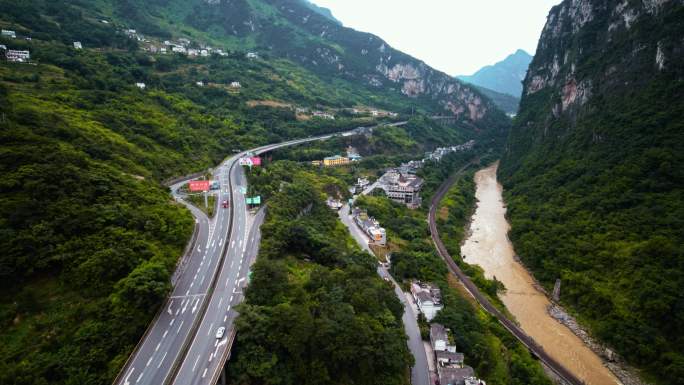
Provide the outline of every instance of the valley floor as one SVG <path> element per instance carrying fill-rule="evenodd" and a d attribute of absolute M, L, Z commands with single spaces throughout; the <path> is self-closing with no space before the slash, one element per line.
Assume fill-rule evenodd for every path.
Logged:
<path fill-rule="evenodd" d="M 481 170 L 475 174 L 477 206 L 470 225 L 470 235 L 460 250 L 466 263 L 481 265 L 488 279 L 494 277 L 505 285 L 506 291 L 499 295 L 502 301 L 517 320 L 524 331 L 545 349 L 547 353 L 560 362 L 575 375 L 588 384 L 602 385 L 621 383 L 602 362 L 601 358 L 590 349 L 573 332 L 550 316 L 547 310 L 551 303 L 544 293 L 537 289 L 535 280 L 522 264 L 516 261 L 513 247 L 507 235 L 510 227 L 505 216 L 506 210 L 502 197 L 502 188 L 496 177 L 498 163 Z"/>

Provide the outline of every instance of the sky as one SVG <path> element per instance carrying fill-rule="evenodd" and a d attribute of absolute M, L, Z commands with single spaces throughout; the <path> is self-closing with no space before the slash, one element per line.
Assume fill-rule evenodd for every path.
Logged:
<path fill-rule="evenodd" d="M 550 8 L 562 0 L 311 0 L 316 4 L 330 9 L 335 17 L 348 27 L 378 35 L 395 48 L 424 61 L 432 67 L 452 75 L 469 75 L 486 65 L 494 64 L 520 48 L 533 55 L 536 49 L 537 42 Z"/>

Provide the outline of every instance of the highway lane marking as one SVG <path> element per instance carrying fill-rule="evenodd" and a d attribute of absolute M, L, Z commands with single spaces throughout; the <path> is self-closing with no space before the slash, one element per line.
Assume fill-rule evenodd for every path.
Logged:
<path fill-rule="evenodd" d="M 226 289 L 230 281 L 230 277 L 229 276 L 226 280 L 225 288 L 226 286 Z"/>
<path fill-rule="evenodd" d="M 202 276 L 200 283 L 200 285 L 202 285 L 204 280 L 206 276 L 206 274 Z"/>
<path fill-rule="evenodd" d="M 198 354 L 195 362 L 192 368 L 193 373 L 194 372 L 196 368 L 196 366 L 200 358 L 200 355 Z"/>
<path fill-rule="evenodd" d="M 210 335 L 212 328 L 213 330 L 213 325 L 215 324 L 211 323 L 210 327 L 209 327 L 207 335 Z"/>
<path fill-rule="evenodd" d="M 169 304 L 168 308 L 167 309 L 167 313 L 170 315 L 174 314 L 172 312 L 173 299 Z"/>
<path fill-rule="evenodd" d="M 158 368 L 160 368 L 167 354 L 167 352 L 165 352 L 160 361 L 157 367 Z"/>
<path fill-rule="evenodd" d="M 185 294 L 187 297 L 189 294 L 190 290 L 187 290 Z"/>
<path fill-rule="evenodd" d="M 146 367 L 149 366 L 149 365 L 153 359 L 154 357 L 154 355 L 151 355 L 146 364 Z"/>
<path fill-rule="evenodd" d="M 234 260 L 232 261 L 231 262 L 230 268 L 232 268 L 234 264 Z"/>
<path fill-rule="evenodd" d="M 125 378 L 124 383 L 124 385 L 128 385 L 130 384 L 129 379 L 135 369 L 133 366 L 129 371 Z"/>
<path fill-rule="evenodd" d="M 221 297 L 219 303 L 217 307 L 218 308 L 220 309 L 223 299 L 223 297 Z"/>
<path fill-rule="evenodd" d="M 193 281 L 197 279 L 197 275 L 198 275 L 196 272 L 193 278 Z"/>
<path fill-rule="evenodd" d="M 227 320 L 227 315 L 225 315 L 223 320 L 224 324 Z"/>
<path fill-rule="evenodd" d="M 215 353 L 211 353 L 209 357 L 208 362 L 211 362 L 213 358 L 214 354 Z"/>
<path fill-rule="evenodd" d="M 232 304 L 233 298 L 235 296 L 231 295 L 229 303 L 230 301 Z"/>
<path fill-rule="evenodd" d="M 194 280 L 193 282 L 191 282 L 189 287 L 192 288 L 194 284 Z"/>
<path fill-rule="evenodd" d="M 160 341 L 155 348 L 155 352 L 158 351 L 158 350 L 160 346 Z"/>
<path fill-rule="evenodd" d="M 142 377 L 144 373 L 144 371 L 142 371 L 138 377 L 136 381 L 136 383 L 138 383 Z"/>
<path fill-rule="evenodd" d="M 169 324 L 169 326 L 172 326 L 175 320 L 175 318 L 171 319 L 171 320 Z"/>
<path fill-rule="evenodd" d="M 203 373 L 202 378 L 205 378 L 206 376 L 206 375 L 208 368 L 205 368 L 204 372 Z"/>
<path fill-rule="evenodd" d="M 200 301 L 200 298 L 198 297 L 196 302 L 192 309 L 192 314 L 194 314 L 194 313 L 197 309 L 197 307 Z"/>
<path fill-rule="evenodd" d="M 177 334 L 179 333 L 184 322 L 184 320 L 181 320 L 181 324 L 180 322 L 178 329 L 177 330 Z"/>
<path fill-rule="evenodd" d="M 166 331 L 164 333 L 162 338 L 165 338 L 166 337 L 168 333 L 168 329 L 166 329 Z"/>

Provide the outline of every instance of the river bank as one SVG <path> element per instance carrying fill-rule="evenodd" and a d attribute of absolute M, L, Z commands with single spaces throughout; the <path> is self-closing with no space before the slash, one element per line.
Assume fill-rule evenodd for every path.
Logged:
<path fill-rule="evenodd" d="M 568 328 L 551 316 L 548 311 L 551 303 L 543 291 L 539 288 L 531 274 L 516 260 L 514 251 L 508 236 L 509 226 L 505 216 L 506 210 L 502 197 L 502 188 L 496 180 L 497 163 L 475 173 L 477 208 L 471 220 L 468 236 L 461 249 L 461 253 L 467 263 L 480 265 L 484 270 L 486 278 L 495 278 L 503 283 L 507 290 L 499 296 L 506 307 L 516 318 L 523 330 L 545 349 L 550 355 L 560 362 L 575 375 L 588 384 L 602 385 L 622 383 L 604 364 L 602 359 Z"/>

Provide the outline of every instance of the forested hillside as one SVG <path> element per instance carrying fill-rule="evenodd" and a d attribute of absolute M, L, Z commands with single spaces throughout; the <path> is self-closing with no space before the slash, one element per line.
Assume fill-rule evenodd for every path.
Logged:
<path fill-rule="evenodd" d="M 154 1 L 0 1 L 0 27 L 16 31 L 17 37 L 0 37 L 7 49 L 31 51 L 29 63 L 0 62 L 0 169 L 3 177 L 0 183 L 0 287 L 0 384 L 108 384 L 119 370 L 170 288 L 169 277 L 192 231 L 193 220 L 187 211 L 172 201 L 162 181 L 170 177 L 207 169 L 234 151 L 262 144 L 376 123 L 378 119 L 349 112 L 353 107 L 385 109 L 403 116 L 445 110 L 440 99 L 410 97 L 391 87 L 377 87 L 353 77 L 333 77 L 267 47 L 280 46 L 277 33 L 255 36 L 233 36 L 201 22 L 205 16 L 230 27 L 230 17 L 243 17 L 239 26 L 250 20 L 245 14 L 222 14 L 204 9 L 206 2 Z M 458 130 L 469 137 L 500 138 L 508 123 L 503 115 L 473 91 L 480 104 L 474 116 L 462 115 L 456 127 L 432 129 Z M 188 39 L 187 49 L 221 48 L 208 55 L 160 53 L 164 40 Z M 249 12 L 288 24 L 267 1 L 234 2 Z M 335 121 L 311 117 L 318 110 L 335 116 Z M 339 25 L 314 12 L 319 25 Z M 319 38 L 302 29 L 295 30 L 311 42 Z M 258 58 L 246 58 L 247 51 L 260 46 Z M 318 50 L 308 47 L 300 55 L 314 55 Z M 454 94 L 453 103 L 469 103 Z M 76 49 L 73 42 L 82 42 L 83 49 Z"/>
<path fill-rule="evenodd" d="M 561 302 L 575 312 L 592 333 L 635 365 L 646 370 L 645 377 L 659 384 L 684 384 L 684 210 L 684 85 L 684 5 L 682 1 L 583 1 L 563 1 L 551 11 L 525 82 L 521 105 L 500 170 L 512 225 L 511 238 L 520 257 L 548 289 L 558 277 L 562 279 Z"/>

